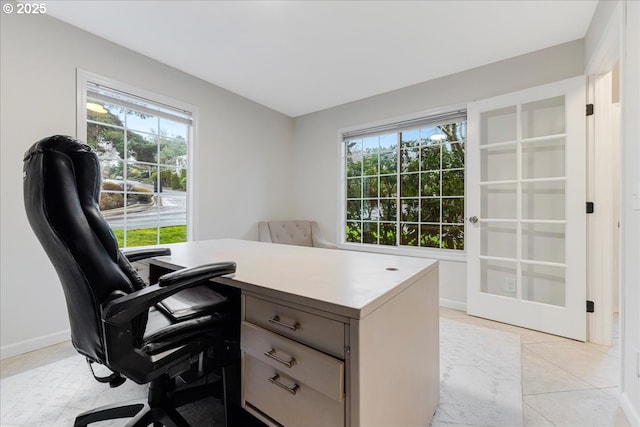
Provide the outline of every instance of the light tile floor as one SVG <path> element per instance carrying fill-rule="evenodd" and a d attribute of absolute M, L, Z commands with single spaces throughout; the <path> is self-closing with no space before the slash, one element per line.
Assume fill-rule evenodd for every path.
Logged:
<path fill-rule="evenodd" d="M 618 404 L 619 384 L 619 349 L 617 335 L 612 348 L 588 343 L 582 343 L 551 335 L 470 316 L 460 311 L 441 308 L 440 316 L 519 335 L 521 342 L 521 358 L 524 426 L 529 427 L 626 427 L 630 426 Z M 16 357 L 5 359 L 0 362 L 0 379 L 77 354 L 70 344 L 66 342 Z"/>
<path fill-rule="evenodd" d="M 470 316 L 463 312 L 441 307 L 440 316 L 520 335 L 521 340 L 523 412 L 525 427 L 625 427 L 630 426 L 618 404 L 620 377 L 620 368 L 618 337 L 614 330 L 614 345 L 609 347 L 575 341 L 556 336 Z"/>

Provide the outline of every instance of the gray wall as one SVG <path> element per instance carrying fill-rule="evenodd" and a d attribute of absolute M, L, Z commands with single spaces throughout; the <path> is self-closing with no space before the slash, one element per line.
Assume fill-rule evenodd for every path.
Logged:
<path fill-rule="evenodd" d="M 76 135 L 76 67 L 84 70 L 193 105 L 198 111 L 196 155 L 194 159 L 194 239 L 203 239 L 227 237 L 257 239 L 257 222 L 264 218 L 287 217 L 292 208 L 292 141 L 293 119 L 227 91 L 46 16 L 7 14 L 1 13 L 1 130 L 0 135 L 1 183 L 0 351 L 4 357 L 68 339 L 66 311 L 62 292 L 54 271 L 27 223 L 23 206 L 21 169 L 23 153 L 35 141 L 53 134 Z"/>
<path fill-rule="evenodd" d="M 340 142 L 338 136 L 339 129 L 394 118 L 443 107 L 461 104 L 584 74 L 584 43 L 582 39 L 521 56 L 365 99 L 296 118 L 294 123 L 296 203 L 299 218 L 315 218 L 330 240 L 339 241 L 338 233 L 342 228 L 338 221 L 338 190 L 340 186 Z M 466 262 L 442 261 L 441 266 L 440 296 L 442 302 L 452 307 L 464 308 L 466 304 Z"/>

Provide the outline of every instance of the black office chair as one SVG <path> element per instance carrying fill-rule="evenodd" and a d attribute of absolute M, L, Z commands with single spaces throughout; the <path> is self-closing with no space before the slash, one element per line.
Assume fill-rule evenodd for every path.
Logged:
<path fill-rule="evenodd" d="M 31 226 L 54 266 L 63 287 L 70 322 L 72 344 L 90 363 L 99 363 L 110 369 L 114 374 L 95 378 L 116 387 L 128 378 L 139 384 L 150 383 L 148 400 L 103 407 L 78 415 L 74 425 L 78 427 L 102 420 L 131 417 L 128 426 L 164 425 L 174 427 L 189 426 L 175 407 L 206 397 L 212 386 L 200 375 L 198 386 L 184 386 L 186 379 L 215 370 L 224 377 L 224 367 L 237 362 L 237 317 L 224 296 L 215 304 L 193 317 L 180 321 L 153 307 L 162 300 L 185 289 L 205 284 L 212 278 L 235 272 L 236 266 L 234 262 L 220 262 L 177 271 L 160 276 L 157 284 L 147 285 L 130 263 L 147 257 L 170 254 L 166 249 L 120 251 L 116 239 L 98 208 L 101 185 L 101 173 L 98 157 L 89 146 L 67 136 L 53 136 L 37 142 L 25 153 L 23 175 L 25 208 Z"/>

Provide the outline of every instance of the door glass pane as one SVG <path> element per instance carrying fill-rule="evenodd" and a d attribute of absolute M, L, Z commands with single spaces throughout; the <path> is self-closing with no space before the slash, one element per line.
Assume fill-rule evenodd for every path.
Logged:
<path fill-rule="evenodd" d="M 559 138 L 546 141 L 539 141 L 523 144 L 522 149 L 522 178 L 527 179 L 539 178 L 560 177 L 565 177 L 565 143 L 564 138 Z"/>
<path fill-rule="evenodd" d="M 504 219 L 516 219 L 517 198 L 516 197 L 516 184 L 493 184 L 491 185 L 485 185 L 481 187 L 481 218 Z"/>
<path fill-rule="evenodd" d="M 517 177 L 516 167 L 517 163 L 516 144 L 513 145 L 482 149 L 481 152 L 481 181 L 515 180 Z"/>
<path fill-rule="evenodd" d="M 563 220 L 565 217 L 565 183 L 561 181 L 559 182 L 531 182 L 522 184 L 522 219 L 528 219 L 557 220 Z"/>
<path fill-rule="evenodd" d="M 561 306 L 565 306 L 565 268 L 559 267 L 552 267 L 536 265 L 522 264 L 522 299 L 530 301 Z"/>
<path fill-rule="evenodd" d="M 509 258 L 517 259 L 517 228 L 515 223 L 488 223 L 484 222 L 480 224 L 481 242 L 480 255 Z"/>
<path fill-rule="evenodd" d="M 481 292 L 513 298 L 517 296 L 516 286 L 517 268 L 515 262 L 508 262 L 488 260 L 480 260 L 480 276 Z"/>
<path fill-rule="evenodd" d="M 563 263 L 565 262 L 565 228 L 564 224 L 536 224 L 526 223 L 522 225 L 522 255 L 523 259 L 530 260 Z"/>
<path fill-rule="evenodd" d="M 480 145 L 484 145 L 498 142 L 513 141 L 517 139 L 516 128 L 516 106 L 499 109 L 482 113 L 480 119 L 480 128 L 481 130 Z"/>
<path fill-rule="evenodd" d="M 530 138 L 551 135 L 561 134 L 565 132 L 565 109 L 564 96 L 561 96 L 524 104 L 522 106 L 522 113 L 521 117 L 522 127 L 522 138 Z"/>

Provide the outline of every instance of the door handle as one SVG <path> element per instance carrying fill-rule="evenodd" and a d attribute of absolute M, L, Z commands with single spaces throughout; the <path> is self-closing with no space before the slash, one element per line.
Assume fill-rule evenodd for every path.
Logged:
<path fill-rule="evenodd" d="M 471 216 L 470 218 L 469 216 L 469 221 L 474 224 L 478 222 L 478 217 L 476 216 Z"/>

